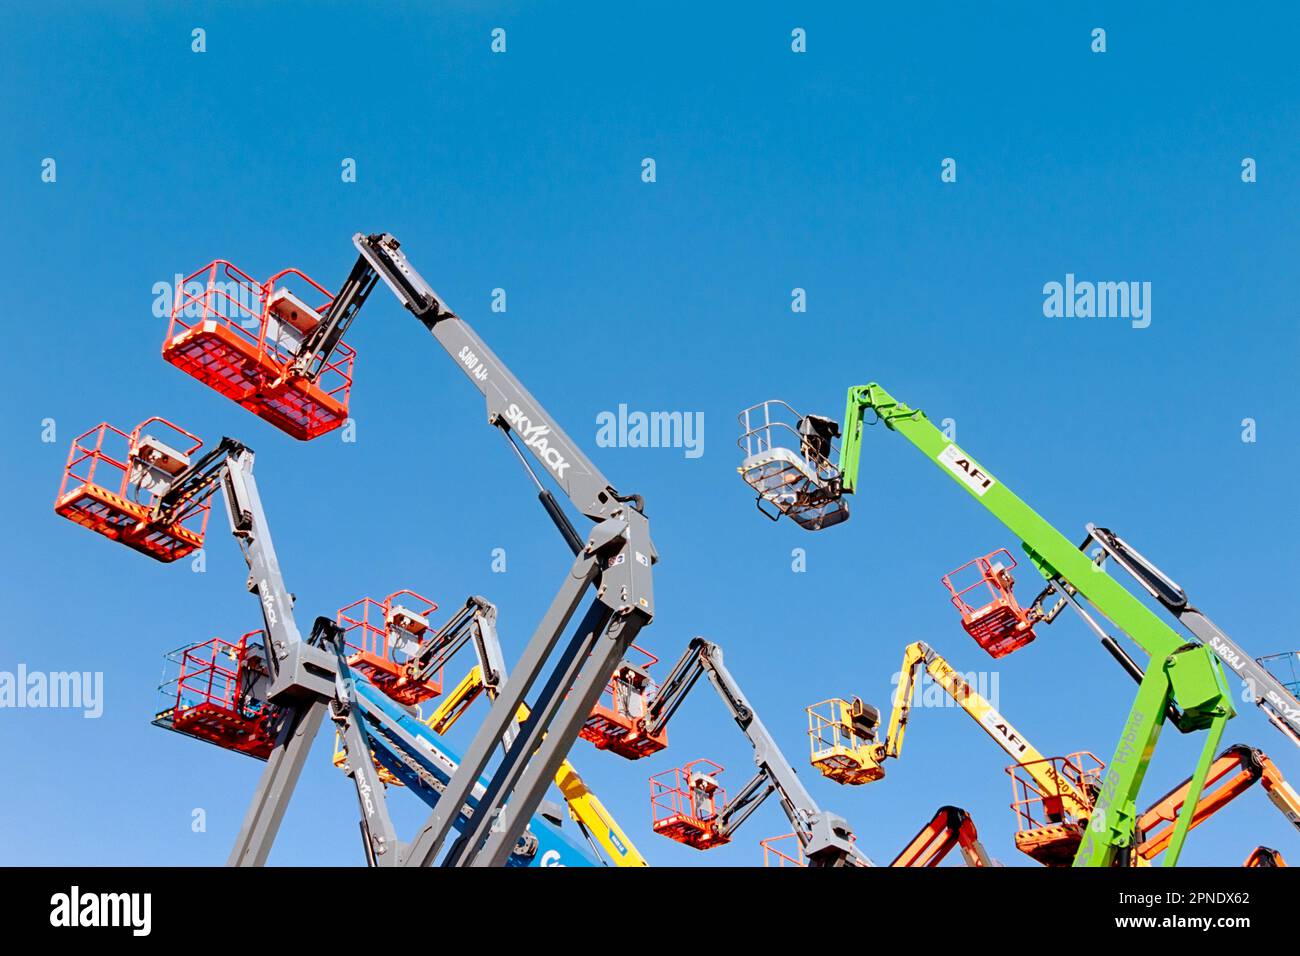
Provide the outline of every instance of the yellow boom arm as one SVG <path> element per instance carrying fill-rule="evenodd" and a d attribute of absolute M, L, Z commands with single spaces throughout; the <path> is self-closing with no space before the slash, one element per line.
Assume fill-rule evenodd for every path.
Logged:
<path fill-rule="evenodd" d="M 1045 793 L 1060 794 L 1065 810 L 1080 818 L 1089 817 L 1092 803 L 1059 774 L 1053 762 L 1044 757 L 1027 739 L 939 654 L 923 642 L 914 642 L 906 647 L 886 740 L 878 749 L 880 759 L 899 757 L 910 712 L 911 702 L 922 667 L 939 686 L 1018 764 L 1026 765 L 1025 770 Z"/>

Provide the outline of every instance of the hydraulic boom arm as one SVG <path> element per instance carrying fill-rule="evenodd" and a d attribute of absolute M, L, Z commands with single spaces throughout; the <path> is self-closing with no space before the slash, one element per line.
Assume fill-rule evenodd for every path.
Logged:
<path fill-rule="evenodd" d="M 1044 793 L 1059 795 L 1065 811 L 1077 819 L 1087 819 L 1091 812 L 1091 801 L 1060 774 L 1055 763 L 1044 756 L 982 695 L 935 650 L 922 642 L 913 642 L 905 651 L 886 740 L 875 748 L 877 761 L 899 757 L 916 684 L 922 669 L 978 724 L 993 741 L 1031 776 Z"/>
<path fill-rule="evenodd" d="M 360 256 L 325 316 L 298 354 L 290 374 L 308 375 L 329 359 L 379 278 L 426 328 L 486 400 L 487 420 L 507 437 L 536 486 L 541 503 L 575 557 L 557 595 L 447 785 L 445 801 L 435 807 L 404 858 L 408 865 L 499 865 L 505 863 L 608 680 L 641 628 L 653 620 L 652 566 L 657 559 L 640 496 L 620 494 L 467 323 L 454 313 L 412 266 L 391 234 L 356 235 L 352 238 Z M 472 821 L 448 847 L 459 809 L 486 772 L 496 746 L 514 729 L 517 714 L 549 661 L 553 666 L 506 755 L 493 772 Z M 525 449 L 547 472 L 577 510 L 596 523 L 585 541 L 523 455 Z M 589 588 L 595 593 L 567 641 L 561 641 Z"/>
<path fill-rule="evenodd" d="M 692 640 L 648 708 L 645 724 L 647 733 L 661 733 L 701 675 L 707 676 L 734 720 L 749 740 L 754 749 L 757 773 L 721 810 L 718 826 L 719 833 L 729 834 L 739 827 L 770 794 L 775 793 L 803 848 L 806 857 L 812 865 L 871 865 L 870 861 L 856 848 L 852 831 L 843 819 L 820 808 L 809 794 L 723 663 L 723 653 L 717 645 L 698 637 Z"/>

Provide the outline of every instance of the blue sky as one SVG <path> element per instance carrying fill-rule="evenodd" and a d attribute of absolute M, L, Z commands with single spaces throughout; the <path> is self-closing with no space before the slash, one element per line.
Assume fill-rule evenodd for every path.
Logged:
<path fill-rule="evenodd" d="M 1118 4 L 941 6 L 921 16 L 878 8 L 757 4 L 731 13 L 676 3 L 619 15 L 597 5 L 222 4 L 177 8 L 24 5 L 0 41 L 4 258 L 7 264 L 3 494 L 9 511 L 0 669 L 103 671 L 107 705 L 98 721 L 59 711 L 0 711 L 0 740 L 14 782 L 0 794 L 4 863 L 222 863 L 261 765 L 150 727 L 164 650 L 213 635 L 238 636 L 259 621 L 238 550 L 215 515 L 205 574 L 154 563 L 57 518 L 50 509 L 70 439 L 102 419 L 126 426 L 160 413 L 211 439 L 233 434 L 258 451 L 257 475 L 301 624 L 365 595 L 413 587 L 453 609 L 472 591 L 498 603 L 508 657 L 516 657 L 570 562 L 509 449 L 484 423 L 480 398 L 416 322 L 378 291 L 349 338 L 359 352 L 352 408 L 359 441 L 297 443 L 184 376 L 158 357 L 167 322 L 152 315 L 153 285 L 223 256 L 259 278 L 293 265 L 336 287 L 353 261 L 353 232 L 391 230 L 442 297 L 467 318 L 622 491 L 644 494 L 659 552 L 656 619 L 642 641 L 669 664 L 695 633 L 711 637 L 819 801 L 850 819 L 866 852 L 886 863 L 941 803 L 967 807 L 994 857 L 1018 866 L 1005 757 L 955 708 L 916 712 L 904 753 L 884 782 L 851 791 L 821 780 L 806 765 L 804 706 L 835 694 L 885 702 L 905 643 L 923 638 L 964 670 L 997 670 L 1002 710 L 1046 753 L 1087 749 L 1108 760 L 1135 689 L 1077 621 L 1064 619 L 1023 652 L 993 663 L 962 632 L 938 578 L 974 556 L 1016 542 L 897 435 L 870 432 L 852 521 L 818 536 L 762 520 L 736 474 L 735 413 L 769 396 L 839 417 L 846 387 L 874 379 L 937 419 L 955 418 L 959 442 L 1072 539 L 1089 520 L 1118 529 L 1186 586 L 1194 601 L 1256 655 L 1295 646 L 1286 598 L 1300 565 L 1294 500 L 1297 210 L 1300 118 L 1292 10 L 1261 5 L 1140 13 Z M 646 776 L 702 755 L 724 763 L 733 787 L 750 775 L 749 746 L 704 687 L 678 714 L 668 751 L 634 765 L 579 744 L 572 759 L 653 864 L 760 862 L 757 839 L 789 829 L 773 801 L 729 845 L 705 856 L 650 833 Z M 321 745 L 285 821 L 273 863 L 360 863 L 354 796 Z M 1185 863 L 1236 865 L 1260 842 L 1294 852 L 1295 835 L 1259 792 L 1247 795 L 1188 840 Z M 1139 331 L 1121 319 L 1045 318 L 1042 287 L 1065 277 L 1152 283 L 1152 325 Z M 595 448 L 596 416 L 619 407 L 704 413 L 705 451 Z M 1190 774 L 1199 742 L 1164 736 L 1142 802 Z M 1249 707 L 1226 735 L 1262 747 L 1299 779 L 1297 753 Z M 390 800 L 408 834 L 424 811 L 407 793 Z M 489 52 L 492 28 L 507 29 L 507 54 Z M 807 29 L 808 53 L 790 52 L 792 28 Z M 489 311 L 494 287 L 508 290 L 508 313 Z M 1107 53 L 1089 51 L 1092 28 L 1107 29 Z M 790 312 L 792 288 L 807 289 L 807 313 Z M 509 572 L 491 573 L 492 549 L 506 548 Z M 1258 182 L 1241 182 L 1242 158 L 1258 161 Z M 957 160 L 957 183 L 939 181 L 944 157 Z M 207 53 L 190 52 L 193 28 L 207 30 Z M 794 547 L 807 549 L 807 573 L 791 573 Z M 657 183 L 641 182 L 642 158 L 656 159 Z M 207 810 L 207 832 L 190 832 L 194 807 Z M 1242 419 L 1257 420 L 1258 441 L 1241 441 Z M 357 182 L 340 181 L 343 159 L 356 159 Z M 41 443 L 44 418 L 56 420 L 58 441 Z M 56 159 L 57 182 L 41 182 L 44 158 Z"/>

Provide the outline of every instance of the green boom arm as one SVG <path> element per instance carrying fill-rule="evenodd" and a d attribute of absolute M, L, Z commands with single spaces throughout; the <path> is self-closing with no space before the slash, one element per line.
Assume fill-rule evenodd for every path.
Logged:
<path fill-rule="evenodd" d="M 903 435 L 1017 536 L 1033 563 L 1049 581 L 1061 580 L 1086 598 L 1096 609 L 1151 655 L 1118 747 L 1108 767 L 1088 829 L 1074 865 L 1111 865 L 1122 851 L 1133 845 L 1138 794 L 1171 702 L 1181 711 L 1180 731 L 1208 730 L 1205 747 L 1164 864 L 1174 865 L 1192 817 L 1187 807 L 1194 807 L 1226 721 L 1234 715 L 1220 663 L 1206 646 L 1187 642 L 973 458 L 946 437 L 919 411 L 902 404 L 875 383 L 849 389 L 839 464 L 845 494 L 857 490 L 862 428 L 878 422 Z"/>

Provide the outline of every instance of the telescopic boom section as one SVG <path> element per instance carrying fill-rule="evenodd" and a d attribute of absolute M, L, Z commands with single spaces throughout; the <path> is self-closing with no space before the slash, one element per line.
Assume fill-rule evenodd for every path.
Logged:
<path fill-rule="evenodd" d="M 856 848 L 852 831 L 845 820 L 821 809 L 810 795 L 724 664 L 722 650 L 715 644 L 699 637 L 693 639 L 663 684 L 647 713 L 646 732 L 660 734 L 699 678 L 707 675 L 732 717 L 753 746 L 757 771 L 753 778 L 722 806 L 712 827 L 717 845 L 723 843 L 774 791 L 812 866 L 869 866 L 872 862 Z"/>
<path fill-rule="evenodd" d="M 1099 547 L 1098 564 L 1112 560 L 1129 574 L 1205 645 L 1213 649 L 1219 658 L 1244 682 L 1257 706 L 1261 708 L 1270 722 L 1296 745 L 1300 747 L 1300 702 L 1292 691 L 1261 663 L 1250 655 L 1202 612 L 1191 604 L 1183 588 L 1112 530 L 1088 524 L 1088 537 L 1081 547 L 1082 551 L 1094 543 Z"/>
<path fill-rule="evenodd" d="M 454 313 L 411 265 L 390 234 L 354 235 L 359 257 L 343 287 L 300 355 L 309 363 L 327 363 L 379 277 L 405 307 L 420 320 L 486 400 L 487 420 L 506 435 L 537 487 L 539 499 L 575 557 L 557 595 L 447 785 L 444 796 L 414 840 L 403 862 L 409 865 L 499 865 L 505 863 L 618 664 L 654 611 L 651 568 L 657 559 L 640 496 L 620 494 L 467 323 Z M 548 663 L 555 661 L 527 719 L 489 780 L 471 822 L 449 846 L 459 809 L 487 771 L 489 761 Z M 597 523 L 584 540 L 523 455 L 526 449 L 580 513 Z M 567 640 L 562 640 L 590 587 L 595 594 Z"/>
<path fill-rule="evenodd" d="M 359 309 L 357 299 L 364 300 L 378 275 L 403 305 L 424 324 L 486 399 L 488 423 L 514 434 L 526 450 L 541 464 L 582 514 L 599 522 L 624 501 L 635 501 L 639 510 L 640 500 L 619 495 L 591 461 L 467 323 L 455 314 L 412 266 L 395 238 L 389 234 L 357 235 L 352 238 L 360 257 L 329 315 L 319 328 L 319 346 L 313 354 L 327 358 L 332 343 L 339 342 Z"/>

